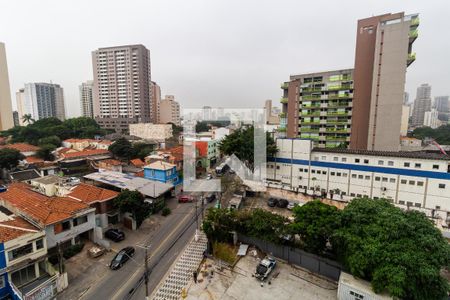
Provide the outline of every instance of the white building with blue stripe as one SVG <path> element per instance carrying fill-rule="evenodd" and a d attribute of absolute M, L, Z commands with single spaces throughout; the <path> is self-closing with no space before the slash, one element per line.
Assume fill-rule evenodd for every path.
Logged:
<path fill-rule="evenodd" d="M 314 149 L 311 140 L 295 139 L 277 139 L 277 146 L 279 151 L 275 158 L 270 158 L 267 167 L 267 185 L 297 192 L 320 195 L 340 201 L 349 201 L 354 198 L 366 196 L 375 199 L 384 198 L 389 200 L 396 205 L 403 208 L 415 209 L 425 212 L 428 216 L 439 218 L 443 220 L 450 220 L 450 157 L 440 153 L 414 152 L 391 152 L 341 149 Z"/>

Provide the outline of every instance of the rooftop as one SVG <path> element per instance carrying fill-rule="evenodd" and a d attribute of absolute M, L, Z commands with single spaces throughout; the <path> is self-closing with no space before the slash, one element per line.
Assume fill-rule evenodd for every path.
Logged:
<path fill-rule="evenodd" d="M 167 162 L 161 161 L 156 161 L 150 164 L 145 166 L 145 168 L 151 169 L 162 170 L 164 170 L 163 171 L 172 169 L 176 167 L 175 165 Z"/>
<path fill-rule="evenodd" d="M 47 175 L 47 176 L 36 178 L 31 180 L 34 182 L 40 183 L 43 184 L 55 184 L 61 182 L 62 178 L 62 177 L 55 175 Z"/>
<path fill-rule="evenodd" d="M 443 160 L 450 161 L 450 156 L 445 155 L 441 153 L 433 153 L 421 151 L 397 151 L 399 152 L 391 151 L 381 151 L 359 150 L 346 149 L 328 148 L 314 148 L 313 151 L 317 152 L 340 153 L 345 154 L 368 155 L 371 156 L 392 157 L 405 158 L 420 159 L 439 160 Z"/>
<path fill-rule="evenodd" d="M 0 242 L 3 243 L 14 239 L 26 234 L 33 233 L 41 231 L 40 230 L 22 218 L 17 216 L 11 216 L 6 220 L 0 221 Z"/>
<path fill-rule="evenodd" d="M 68 159 L 73 158 L 80 158 L 92 156 L 99 155 L 109 154 L 109 151 L 104 149 L 91 149 L 87 150 L 72 152 L 60 152 L 60 155 L 64 158 Z"/>
<path fill-rule="evenodd" d="M 76 214 L 91 208 L 88 205 L 67 197 L 49 197 L 32 190 L 32 186 L 22 183 L 14 183 L 10 185 L 9 184 L 7 192 L 0 193 L 0 201 L 9 209 L 17 211 L 33 220 L 43 226 L 52 224 L 71 218 Z"/>
<path fill-rule="evenodd" d="M 98 162 L 101 163 L 107 164 L 113 166 L 118 166 L 123 164 L 118 160 L 114 159 L 104 159 L 106 160 L 102 160 Z"/>
<path fill-rule="evenodd" d="M 7 148 L 11 149 L 15 149 L 21 152 L 35 152 L 40 149 L 39 148 L 39 147 L 29 144 L 25 143 L 15 143 L 13 144 L 9 144 L 1 146 L 0 145 L 0 149 Z"/>
<path fill-rule="evenodd" d="M 144 195 L 152 198 L 156 198 L 173 188 L 173 185 L 143 178 L 135 176 L 129 175 L 123 173 L 111 171 L 103 171 L 89 174 L 84 176 L 84 178 L 103 183 L 121 189 L 136 190 L 140 192 Z"/>
<path fill-rule="evenodd" d="M 106 201 L 115 198 L 119 193 L 114 191 L 82 183 L 71 190 L 71 192 L 66 196 L 83 202 L 87 204 L 98 202 Z"/>
<path fill-rule="evenodd" d="M 44 163 L 44 160 L 40 158 L 34 156 L 30 156 L 25 159 L 28 164 Z"/>
<path fill-rule="evenodd" d="M 136 167 L 137 167 L 141 168 L 145 166 L 145 161 L 144 163 L 141 159 L 137 158 L 138 159 L 134 159 L 130 160 L 130 163 Z"/>
<path fill-rule="evenodd" d="M 9 173 L 10 178 L 14 181 L 25 181 L 41 177 L 38 172 L 34 169 L 28 169 L 26 170 L 18 171 Z"/>

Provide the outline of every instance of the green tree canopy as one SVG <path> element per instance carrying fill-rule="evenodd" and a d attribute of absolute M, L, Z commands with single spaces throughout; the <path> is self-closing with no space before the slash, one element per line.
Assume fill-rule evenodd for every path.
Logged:
<path fill-rule="evenodd" d="M 6 148 L 2 148 L 4 149 L 0 149 L 0 169 L 4 168 L 10 170 L 16 167 L 19 163 L 19 161 L 25 158 L 18 150 L 14 149 Z"/>
<path fill-rule="evenodd" d="M 243 161 L 250 170 L 254 170 L 254 136 L 255 130 L 254 126 L 250 126 L 245 128 L 240 128 L 225 137 L 222 141 L 219 146 L 220 151 L 226 155 L 230 155 L 234 154 L 242 161 Z M 266 133 L 266 155 L 270 157 L 275 155 L 277 151 L 276 143 L 269 133 Z M 261 128 L 256 130 L 262 130 Z"/>
<path fill-rule="evenodd" d="M 144 197 L 140 192 L 136 191 L 124 190 L 113 200 L 114 206 L 116 207 L 123 213 L 127 212 L 132 214 L 134 219 L 135 218 L 138 228 L 142 223 L 149 215 L 151 211 L 151 207 L 148 203 L 144 202 Z"/>
<path fill-rule="evenodd" d="M 323 254 L 327 248 L 327 244 L 330 240 L 334 232 L 339 226 L 339 216 L 340 212 L 336 207 L 324 204 L 318 200 L 308 202 L 302 206 L 298 206 L 293 209 L 295 219 L 291 227 L 293 232 L 300 235 L 303 246 L 306 250 L 318 254 Z"/>
<path fill-rule="evenodd" d="M 56 148 L 55 145 L 51 144 L 42 144 L 44 145 L 40 145 L 40 147 L 38 151 L 36 152 L 36 156 L 43 159 L 47 161 L 51 161 L 55 158 L 54 157 L 52 153 Z"/>
<path fill-rule="evenodd" d="M 132 144 L 128 140 L 124 138 L 121 138 L 117 140 L 111 145 L 110 145 L 108 150 L 113 153 L 114 156 L 120 159 L 123 159 L 128 160 L 136 157 L 136 152 Z"/>
<path fill-rule="evenodd" d="M 412 136 L 418 139 L 422 140 L 427 137 L 432 138 L 438 143 L 444 145 L 449 145 L 450 143 L 450 125 L 445 125 L 439 127 L 435 129 L 433 129 L 429 127 L 423 127 L 417 128 L 413 131 Z"/>
<path fill-rule="evenodd" d="M 60 146 L 61 144 L 61 140 L 58 136 L 54 135 L 52 136 L 50 136 L 42 138 L 38 140 L 38 145 L 52 145 L 56 148 Z"/>
<path fill-rule="evenodd" d="M 371 281 L 375 292 L 382 292 L 386 290 L 392 296 L 402 299 L 444 299 L 448 290 L 448 282 L 439 275 L 442 268 L 449 265 L 450 259 L 450 247 L 440 232 L 424 214 L 416 211 L 404 211 L 392 205 L 386 200 L 374 200 L 367 198 L 353 200 L 341 213 L 341 226 L 336 230 L 333 241 L 340 259 L 354 275 Z"/>

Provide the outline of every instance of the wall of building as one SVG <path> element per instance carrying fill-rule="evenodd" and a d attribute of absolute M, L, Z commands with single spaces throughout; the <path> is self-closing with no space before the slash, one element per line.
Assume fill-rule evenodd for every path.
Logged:
<path fill-rule="evenodd" d="M 13 127 L 13 120 L 11 98 L 8 71 L 6 56 L 5 44 L 0 42 L 0 130 L 6 130 Z"/>
<path fill-rule="evenodd" d="M 143 139 L 156 140 L 163 140 L 168 139 L 172 137 L 172 124 L 161 124 L 141 123 L 136 124 L 129 124 L 130 135 L 134 135 Z"/>

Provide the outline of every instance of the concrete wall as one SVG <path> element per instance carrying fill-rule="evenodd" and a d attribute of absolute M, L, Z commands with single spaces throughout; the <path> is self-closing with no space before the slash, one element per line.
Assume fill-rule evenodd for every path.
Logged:
<path fill-rule="evenodd" d="M 154 139 L 159 140 L 163 140 L 171 138 L 173 134 L 172 131 L 172 124 L 161 124 L 141 123 L 136 124 L 129 124 L 130 135 L 133 135 L 145 139 L 153 140 Z"/>
<path fill-rule="evenodd" d="M 13 121 L 12 109 L 10 88 L 9 81 L 8 70 L 6 56 L 5 44 L 0 42 L 0 130 L 6 130 L 14 126 Z"/>

